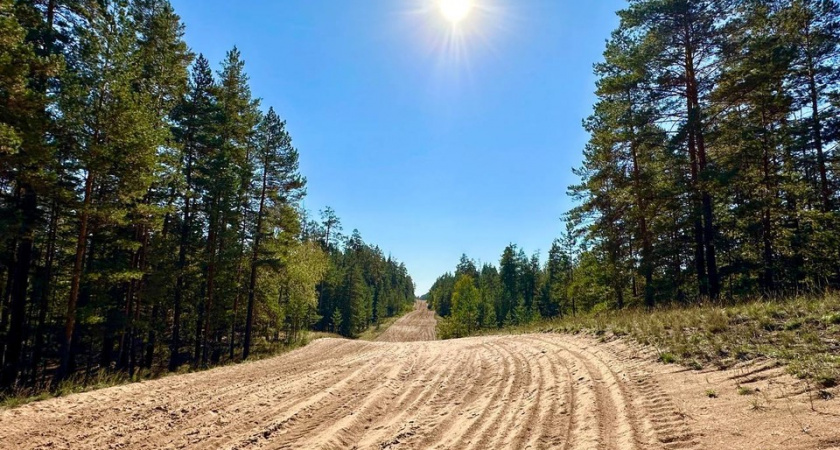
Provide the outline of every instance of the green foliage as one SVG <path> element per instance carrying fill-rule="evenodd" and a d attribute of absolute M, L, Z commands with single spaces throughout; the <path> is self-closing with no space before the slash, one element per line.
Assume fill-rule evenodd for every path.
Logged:
<path fill-rule="evenodd" d="M 414 299 L 414 286 L 405 266 L 355 235 L 345 243 L 337 214 L 327 207 L 324 226 L 311 223 L 301 206 L 306 180 L 299 172 L 299 154 L 281 116 L 270 106 L 264 114 L 251 90 L 242 53 L 236 47 L 227 53 L 215 75 L 208 60 L 200 55 L 194 59 L 184 39 L 184 25 L 167 0 L 62 0 L 39 2 L 0 0 L 0 275 L 0 362 L 0 392 L 29 396 L 50 388 L 59 394 L 104 377 L 116 382 L 207 367 L 263 354 L 305 342 L 309 328 L 340 331 L 349 337 L 402 312 Z"/>
<path fill-rule="evenodd" d="M 566 216 L 583 239 L 576 266 L 587 266 L 573 282 L 585 311 L 611 296 L 611 307 L 620 309 L 629 305 L 700 301 L 722 297 L 729 300 L 752 296 L 840 287 L 838 186 L 829 161 L 836 159 L 837 139 L 836 100 L 840 87 L 836 56 L 840 50 L 840 6 L 836 1 L 816 2 L 793 1 L 741 2 L 637 0 L 619 13 L 621 22 L 606 45 L 603 62 L 595 66 L 598 99 L 592 115 L 583 124 L 591 137 L 584 150 L 584 164 L 575 172 L 582 180 L 569 191 L 581 203 Z M 544 316 L 553 314 L 550 302 L 542 307 Z"/>
<path fill-rule="evenodd" d="M 717 398 L 718 396 L 717 392 L 713 389 L 708 389 L 705 391 L 705 395 L 709 398 Z"/>
<path fill-rule="evenodd" d="M 743 395 L 741 396 L 747 395 L 751 395 L 755 394 L 755 390 L 751 388 L 743 386 L 738 386 L 737 391 L 738 395 Z"/>
<path fill-rule="evenodd" d="M 479 325 L 479 310 L 480 296 L 479 291 L 475 286 L 473 278 L 467 274 L 460 274 L 455 284 L 452 297 L 452 315 L 451 319 L 454 325 L 453 333 L 458 336 L 471 334 Z"/>
<path fill-rule="evenodd" d="M 499 270 L 491 264 L 484 264 L 479 272 L 473 261 L 463 254 L 454 274 L 445 274 L 437 279 L 427 296 L 433 309 L 440 315 L 448 320 L 441 324 L 442 336 L 459 336 L 466 335 L 477 329 L 529 323 L 541 317 L 555 317 L 562 313 L 569 313 L 574 303 L 570 300 L 572 273 L 571 257 L 556 244 L 552 249 L 549 262 L 543 268 L 536 253 L 527 259 L 524 252 L 511 245 L 503 251 Z"/>
<path fill-rule="evenodd" d="M 332 314 L 330 322 L 330 326 L 333 332 L 337 332 L 341 330 L 342 322 L 342 315 L 340 309 L 335 309 Z"/>
<path fill-rule="evenodd" d="M 298 340 L 301 331 L 309 329 L 318 319 L 314 315 L 317 310 L 317 294 L 316 287 L 322 280 L 328 266 L 327 256 L 318 244 L 311 242 L 297 243 L 289 252 L 288 261 L 282 273 L 281 284 L 282 294 L 280 294 L 282 310 L 282 316 L 289 328 L 288 340 L 293 341 Z"/>
<path fill-rule="evenodd" d="M 665 352 L 667 353 L 661 353 L 659 356 L 659 360 L 663 363 L 667 364 L 671 364 L 676 363 L 677 359 L 673 354 L 669 353 Z"/>
<path fill-rule="evenodd" d="M 414 284 L 404 264 L 384 255 L 379 248 L 365 243 L 356 229 L 344 244 L 336 236 L 341 228 L 340 222 L 332 209 L 328 208 L 322 223 L 312 222 L 305 226 L 303 233 L 318 238 L 321 246 L 329 255 L 329 265 L 324 280 L 318 287 L 318 313 L 320 317 L 314 328 L 319 330 L 336 332 L 348 337 L 357 337 L 372 325 L 379 325 L 386 319 L 402 314 L 415 301 Z M 334 236 L 327 239 L 328 234 Z"/>
<path fill-rule="evenodd" d="M 1 0 L 0 5 L 0 106 L 0 159 L 4 172 L 12 167 L 12 160 L 19 150 L 22 143 L 22 124 L 18 115 L 27 115 L 35 112 L 27 107 L 27 99 L 33 95 L 27 85 L 27 73 L 34 61 L 35 56 L 32 48 L 25 43 L 26 31 L 14 15 L 14 2 L 10 0 Z M 8 177 L 8 173 L 3 176 Z"/>

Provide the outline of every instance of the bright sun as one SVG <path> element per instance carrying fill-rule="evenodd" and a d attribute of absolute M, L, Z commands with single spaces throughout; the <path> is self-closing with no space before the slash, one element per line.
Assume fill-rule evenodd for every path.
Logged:
<path fill-rule="evenodd" d="M 441 12 L 445 18 L 453 24 L 457 24 L 467 17 L 473 6 L 473 0 L 437 0 Z"/>

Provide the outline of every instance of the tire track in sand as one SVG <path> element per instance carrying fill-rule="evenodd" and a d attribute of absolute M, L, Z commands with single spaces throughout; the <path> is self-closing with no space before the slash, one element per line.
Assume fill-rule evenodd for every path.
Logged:
<path fill-rule="evenodd" d="M 54 399 L 0 412 L 0 440 L 4 448 L 29 449 L 171 448 L 284 449 L 479 449 L 492 448 L 579 449 L 698 449 L 698 440 L 671 400 L 649 375 L 652 363 L 618 354 L 586 338 L 554 334 L 480 337 L 435 342 L 435 315 L 420 301 L 415 310 L 397 321 L 375 343 L 326 338 L 277 358 Z"/>

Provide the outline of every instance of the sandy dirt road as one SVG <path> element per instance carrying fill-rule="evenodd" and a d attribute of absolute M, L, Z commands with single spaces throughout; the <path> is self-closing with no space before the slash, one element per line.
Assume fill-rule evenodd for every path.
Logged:
<path fill-rule="evenodd" d="M 716 432 L 699 423 L 702 411 L 693 412 L 704 385 L 691 386 L 674 371 L 666 373 L 642 351 L 623 344 L 601 344 L 589 338 L 550 334 L 482 337 L 447 341 L 379 342 L 322 339 L 278 358 L 122 386 L 35 403 L 0 413 L 0 448 L 98 449 L 217 448 L 230 449 L 539 449 L 590 449 L 702 448 Z M 434 315 L 423 304 L 393 325 L 393 332 L 381 335 L 384 340 L 417 340 L 434 338 Z M 829 448 L 799 438 L 779 448 Z M 770 448 L 726 444 L 732 439 L 708 448 Z M 717 420 L 732 410 L 710 415 Z"/>
<path fill-rule="evenodd" d="M 436 319 L 435 312 L 429 309 L 425 301 L 415 301 L 414 310 L 401 318 L 397 321 L 375 340 L 379 342 L 405 342 L 430 341 L 436 339 Z"/>

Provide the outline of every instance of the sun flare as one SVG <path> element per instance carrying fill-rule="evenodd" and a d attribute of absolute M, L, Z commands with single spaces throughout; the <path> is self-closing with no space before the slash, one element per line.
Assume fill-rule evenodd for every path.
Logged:
<path fill-rule="evenodd" d="M 473 7 L 473 0 L 437 0 L 440 11 L 445 18 L 453 24 L 457 24 L 466 18 L 469 14 Z"/>

